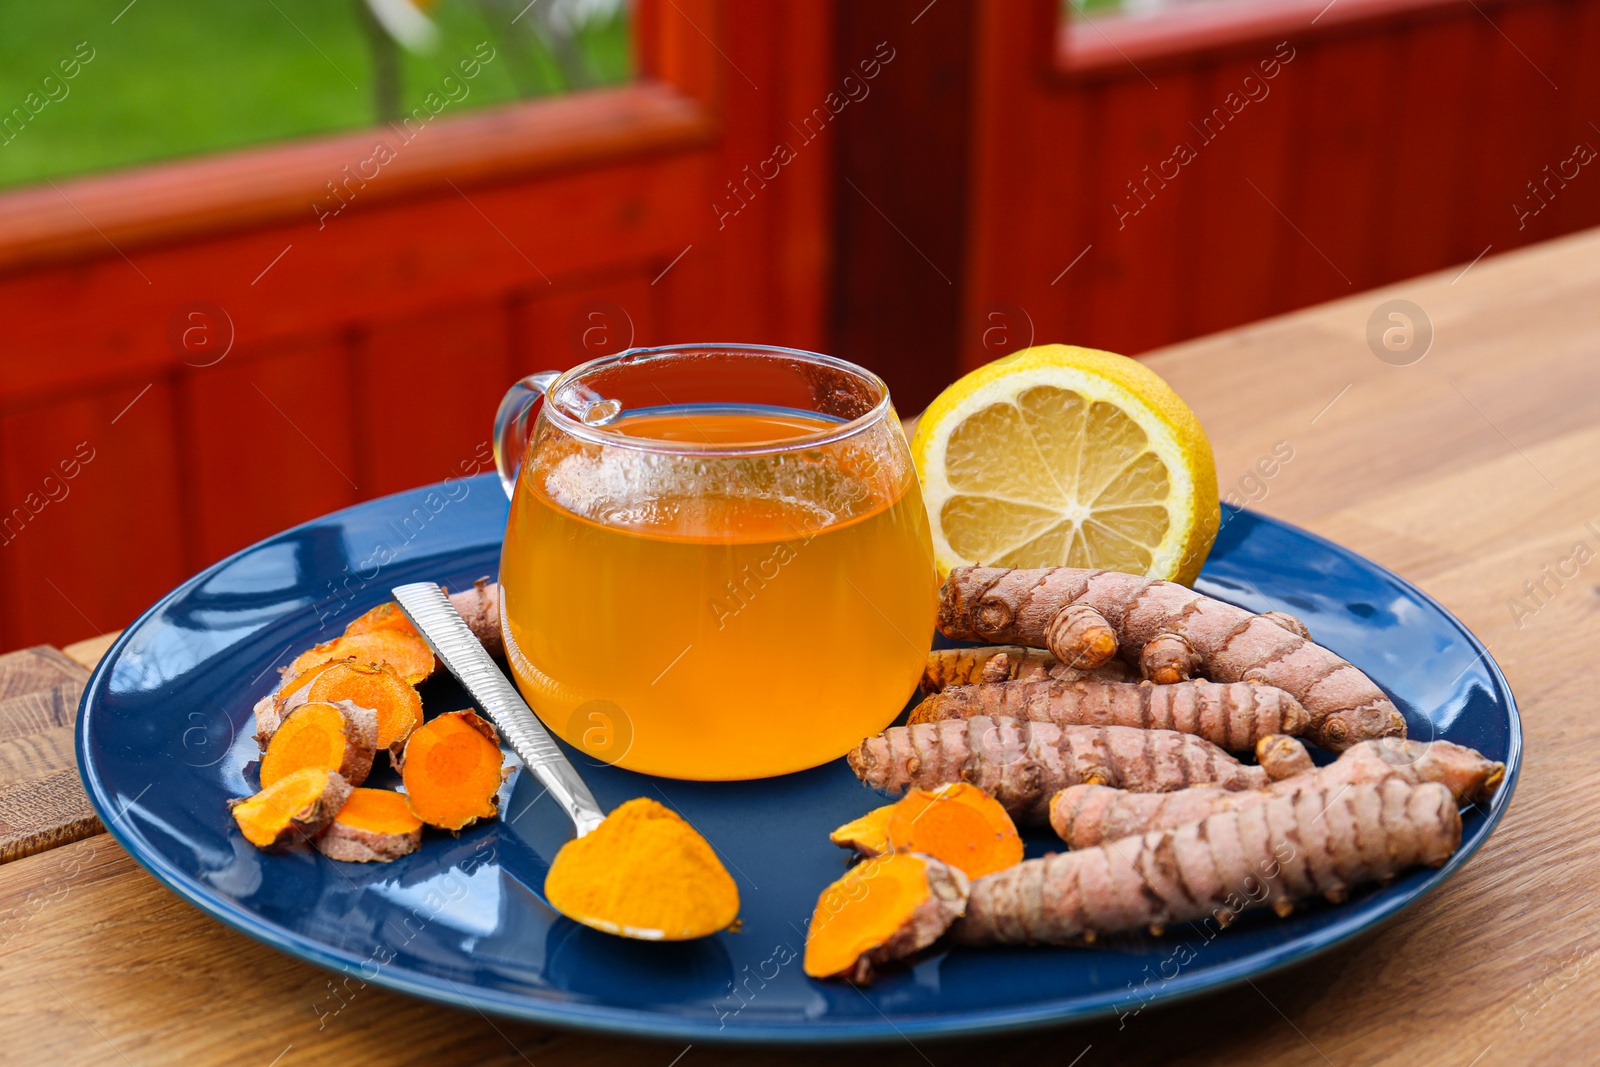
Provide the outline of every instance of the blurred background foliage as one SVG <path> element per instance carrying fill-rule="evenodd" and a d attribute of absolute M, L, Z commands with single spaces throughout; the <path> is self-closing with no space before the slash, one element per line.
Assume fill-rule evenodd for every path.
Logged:
<path fill-rule="evenodd" d="M 0 137 L 0 185 L 12 185 L 320 133 L 364 127 L 411 112 L 486 41 L 495 55 L 467 85 L 468 94 L 449 109 L 469 108 L 625 81 L 630 77 L 629 10 L 620 0 L 261 0 L 0 0 L 0 118 L 44 100 L 50 122 L 22 121 Z M 43 85 L 76 50 L 93 57 L 71 80 Z M 406 26 L 427 30 L 406 40 Z"/>

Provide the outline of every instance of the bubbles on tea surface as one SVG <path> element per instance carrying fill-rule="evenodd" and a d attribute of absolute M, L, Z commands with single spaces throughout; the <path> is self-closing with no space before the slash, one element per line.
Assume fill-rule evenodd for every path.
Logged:
<path fill-rule="evenodd" d="M 545 495 L 568 512 L 606 526 L 657 532 L 666 536 L 711 536 L 770 540 L 806 536 L 891 503 L 905 488 L 906 466 L 879 462 L 864 447 L 852 444 L 798 453 L 746 456 L 713 456 L 660 453 L 575 442 L 546 454 L 536 478 Z"/>
<path fill-rule="evenodd" d="M 615 420 L 622 411 L 622 403 L 614 399 L 607 399 L 590 404 L 581 419 L 584 424 L 593 427 L 603 426 Z"/>

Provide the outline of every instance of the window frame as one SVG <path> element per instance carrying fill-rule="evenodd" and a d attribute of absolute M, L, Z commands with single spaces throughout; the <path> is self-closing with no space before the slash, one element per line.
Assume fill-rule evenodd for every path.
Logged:
<path fill-rule="evenodd" d="M 1057 81 L 1076 82 L 1120 76 L 1141 77 L 1140 73 L 1176 62 L 1190 63 L 1197 54 L 1227 52 L 1290 38 L 1309 31 L 1324 35 L 1344 27 L 1358 27 L 1376 20 L 1425 16 L 1460 6 L 1460 0 L 1213 0 L 1209 2 L 1182 5 L 1161 13 L 1138 16 L 1112 14 L 1088 19 L 1058 11 L 1052 31 L 1045 36 L 1052 46 L 1047 68 Z"/>
<path fill-rule="evenodd" d="M 21 186 L 0 193 L 0 275 L 104 254 L 109 250 L 146 246 L 315 216 L 314 205 L 347 168 L 368 159 L 379 141 L 396 142 L 396 135 L 384 125 L 295 139 Z M 716 113 L 720 82 L 710 41 L 683 33 L 662 17 L 661 0 L 639 0 L 634 7 L 635 80 L 628 84 L 488 107 L 436 121 L 400 150 L 362 197 L 373 204 L 436 191 L 448 183 L 510 180 L 703 147 L 715 141 L 721 126 Z M 687 5 L 704 19 L 716 10 L 704 0 Z"/>

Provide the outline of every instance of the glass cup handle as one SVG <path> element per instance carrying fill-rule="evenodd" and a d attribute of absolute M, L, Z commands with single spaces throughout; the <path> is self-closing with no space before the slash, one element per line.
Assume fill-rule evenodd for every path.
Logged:
<path fill-rule="evenodd" d="M 530 375 L 516 382 L 505 394 L 499 406 L 494 422 L 494 456 L 500 479 L 508 498 L 512 496 L 521 462 L 531 430 L 531 422 L 550 386 L 560 374 L 555 371 L 546 371 Z"/>

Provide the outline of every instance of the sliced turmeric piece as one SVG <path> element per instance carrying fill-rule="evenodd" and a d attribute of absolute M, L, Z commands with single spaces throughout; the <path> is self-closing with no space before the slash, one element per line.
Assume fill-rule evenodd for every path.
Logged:
<path fill-rule="evenodd" d="M 887 822 L 887 839 L 892 848 L 928 855 L 958 869 L 972 880 L 1021 862 L 1024 846 L 1009 815 L 998 801 L 974 786 L 963 782 L 946 784 L 932 789 L 915 789 L 895 804 Z"/>
<path fill-rule="evenodd" d="M 435 671 L 436 662 L 431 649 L 421 637 L 391 629 L 383 629 L 339 637 L 304 652 L 291 663 L 286 675 L 295 675 L 331 660 L 353 659 L 364 664 L 387 664 L 409 684 L 418 685 Z"/>
<path fill-rule="evenodd" d="M 310 684 L 318 674 L 340 661 L 325 661 L 290 674 L 291 668 L 286 668 L 278 686 L 256 703 L 253 709 L 257 727 L 254 737 L 263 752 L 285 716 L 295 707 L 306 702 Z"/>
<path fill-rule="evenodd" d="M 422 724 L 423 716 L 422 701 L 414 686 L 407 683 L 388 665 L 371 666 L 349 661 L 335 664 L 319 671 L 308 688 L 307 700 L 317 702 L 334 702 L 346 700 L 375 712 L 377 723 L 376 748 L 399 752 L 413 730 Z"/>
<path fill-rule="evenodd" d="M 841 847 L 853 849 L 866 856 L 875 856 L 891 851 L 888 833 L 889 819 L 897 804 L 891 803 L 874 809 L 856 819 L 842 825 L 830 833 L 829 841 Z"/>
<path fill-rule="evenodd" d="M 313 702 L 300 705 L 288 715 L 273 736 L 260 762 L 260 779 L 264 788 L 303 768 L 316 767 L 336 771 L 353 787 L 364 781 L 371 767 L 377 738 L 377 720 L 374 712 L 345 700 L 334 703 Z"/>
<path fill-rule="evenodd" d="M 353 636 L 361 634 L 389 630 L 413 636 L 419 636 L 397 602 L 390 601 L 373 608 L 348 624 L 344 631 L 344 636 Z"/>
<path fill-rule="evenodd" d="M 608 933 L 651 940 L 684 940 L 709 935 L 729 927 L 736 919 L 740 903 L 737 887 L 708 842 L 679 815 L 650 798 L 637 798 L 620 805 L 594 830 L 563 845 L 551 866 L 544 887 L 548 904 L 568 918 Z"/>
<path fill-rule="evenodd" d="M 245 838 L 260 849 L 278 849 L 309 840 L 331 823 L 350 795 L 351 787 L 340 774 L 322 767 L 305 767 L 283 777 L 253 796 L 230 802 L 233 817 Z"/>
<path fill-rule="evenodd" d="M 504 657 L 504 649 L 499 624 L 499 585 L 481 577 L 468 589 L 449 594 L 449 599 L 477 638 L 492 655 Z M 383 631 L 391 631 L 413 636 L 418 636 L 397 603 L 387 602 L 372 609 L 347 625 L 344 632 L 346 636 Z"/>
<path fill-rule="evenodd" d="M 1022 861 L 1023 844 L 1009 815 L 998 801 L 972 785 L 960 781 L 928 789 L 914 789 L 894 804 L 883 806 L 833 831 L 829 841 L 871 857 L 896 850 L 925 854 L 959 869 L 970 878 L 981 877 Z"/>
<path fill-rule="evenodd" d="M 497 813 L 497 792 L 504 778 L 498 734 L 490 724 L 470 709 L 440 715 L 414 731 L 405 746 L 401 768 L 408 803 L 415 816 L 430 825 L 454 831 Z"/>
<path fill-rule="evenodd" d="M 821 893 L 811 921 L 803 962 L 804 973 L 815 978 L 843 977 L 862 985 L 871 981 L 876 967 L 888 961 L 908 956 L 934 942 L 965 910 L 970 885 L 964 873 L 933 858 L 908 852 L 894 852 L 867 861 L 853 868 Z"/>
<path fill-rule="evenodd" d="M 415 851 L 421 843 L 423 823 L 411 811 L 403 795 L 392 790 L 355 787 L 332 821 L 313 842 L 316 848 L 331 859 L 348 862 L 388 862 Z"/>

